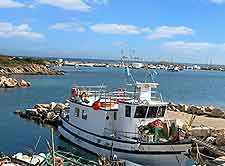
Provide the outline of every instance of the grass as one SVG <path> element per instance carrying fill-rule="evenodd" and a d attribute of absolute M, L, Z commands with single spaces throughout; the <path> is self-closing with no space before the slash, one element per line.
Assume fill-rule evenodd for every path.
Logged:
<path fill-rule="evenodd" d="M 11 66 L 15 66 L 29 64 L 36 64 L 45 65 L 46 63 L 46 61 L 42 59 L 35 58 L 29 57 L 14 57 L 10 56 L 0 55 L 0 66 L 6 67 L 9 66 L 9 67 Z"/>

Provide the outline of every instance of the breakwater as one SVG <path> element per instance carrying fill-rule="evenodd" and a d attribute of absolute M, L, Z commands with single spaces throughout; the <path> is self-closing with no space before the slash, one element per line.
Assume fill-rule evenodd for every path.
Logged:
<path fill-rule="evenodd" d="M 58 125 L 58 120 L 59 114 L 63 112 L 63 111 L 67 111 L 69 108 L 69 101 L 67 100 L 63 103 L 57 103 L 53 102 L 46 104 L 36 104 L 33 108 L 29 109 L 22 110 L 18 110 L 14 112 L 16 114 L 22 118 L 30 120 L 32 120 L 35 122 L 43 124 L 48 124 L 56 126 Z"/>
<path fill-rule="evenodd" d="M 188 104 L 178 104 L 170 103 L 168 106 L 168 110 L 172 111 L 181 112 L 185 112 L 185 113 L 198 115 L 212 117 L 221 118 L 225 118 L 225 114 L 224 110 L 221 109 L 217 107 L 211 106 L 199 106 Z"/>

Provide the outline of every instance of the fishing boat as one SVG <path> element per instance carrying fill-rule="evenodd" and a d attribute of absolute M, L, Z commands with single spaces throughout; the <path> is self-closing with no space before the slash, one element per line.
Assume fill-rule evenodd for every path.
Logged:
<path fill-rule="evenodd" d="M 186 152 L 191 146 L 191 140 L 186 133 L 178 129 L 177 124 L 175 119 L 168 119 L 166 116 L 167 107 L 168 103 L 162 100 L 161 94 L 160 96 L 155 89 L 160 85 L 154 82 L 135 82 L 132 76 L 133 84 L 128 84 L 126 89 L 122 89 L 110 90 L 109 87 L 101 85 L 99 86 L 82 86 L 74 85 L 71 90 L 70 105 L 70 109 L 68 113 L 62 113 L 60 116 L 61 124 L 58 128 L 59 132 L 63 138 L 80 147 L 93 153 L 100 155 L 108 156 L 115 154 L 121 159 L 128 160 L 140 164 L 149 165 L 178 165 L 177 163 L 186 162 L 182 154 Z M 129 71 L 127 75 L 131 75 Z"/>

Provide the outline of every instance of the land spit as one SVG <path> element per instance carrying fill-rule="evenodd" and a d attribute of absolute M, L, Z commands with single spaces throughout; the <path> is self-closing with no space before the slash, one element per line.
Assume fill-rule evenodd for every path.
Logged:
<path fill-rule="evenodd" d="M 22 65 L 10 66 L 6 66 L 0 67 L 0 75 L 8 76 L 9 75 L 15 75 L 19 74 L 26 75 L 61 75 L 65 72 L 48 68 L 47 66 L 40 64 L 24 64 Z"/>

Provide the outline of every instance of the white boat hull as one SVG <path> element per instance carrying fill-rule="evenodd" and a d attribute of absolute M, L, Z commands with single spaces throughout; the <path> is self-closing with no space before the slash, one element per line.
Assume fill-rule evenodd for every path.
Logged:
<path fill-rule="evenodd" d="M 132 146 L 122 142 L 113 141 L 113 152 L 121 159 L 128 160 L 137 163 L 145 165 L 155 165 L 159 166 L 160 165 L 170 166 L 179 165 L 185 165 L 187 158 L 182 154 L 189 146 L 190 148 L 190 143 L 178 145 L 145 145 L 142 147 L 148 151 L 127 150 L 127 146 Z M 72 143 L 73 143 L 80 147 L 89 151 L 96 154 L 101 155 L 109 156 L 111 153 L 111 148 L 112 140 L 107 140 L 103 138 L 97 138 L 97 137 L 78 129 L 74 126 L 72 126 L 67 122 L 62 120 L 62 125 L 58 127 L 61 135 Z M 110 145 L 109 147 L 109 143 L 111 143 Z"/>

